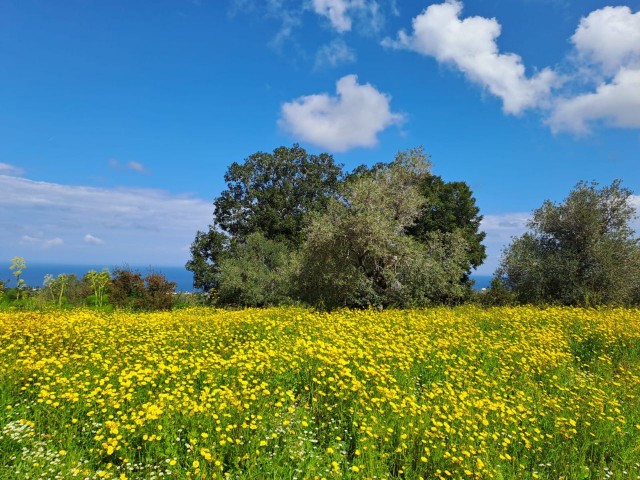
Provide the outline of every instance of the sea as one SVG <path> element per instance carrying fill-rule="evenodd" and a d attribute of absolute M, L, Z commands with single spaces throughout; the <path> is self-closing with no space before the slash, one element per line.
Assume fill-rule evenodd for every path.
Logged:
<path fill-rule="evenodd" d="M 42 287 L 45 275 L 50 274 L 55 277 L 60 274 L 75 274 L 78 278 L 82 278 L 89 270 L 101 271 L 104 267 L 111 271 L 115 268 L 122 267 L 122 265 L 79 265 L 57 264 L 37 264 L 28 263 L 21 276 L 25 281 L 28 287 Z M 144 276 L 150 273 L 160 273 L 164 275 L 167 280 L 172 281 L 176 283 L 176 290 L 180 292 L 191 292 L 195 290 L 193 287 L 193 274 L 182 266 L 160 266 L 148 265 L 146 266 L 128 266 L 134 271 L 138 271 Z M 490 287 L 491 276 L 483 275 L 471 275 L 471 279 L 475 280 L 474 289 L 479 290 Z M 0 280 L 5 281 L 10 280 L 8 287 L 15 286 L 15 279 L 12 273 L 9 269 L 9 265 L 0 266 Z"/>

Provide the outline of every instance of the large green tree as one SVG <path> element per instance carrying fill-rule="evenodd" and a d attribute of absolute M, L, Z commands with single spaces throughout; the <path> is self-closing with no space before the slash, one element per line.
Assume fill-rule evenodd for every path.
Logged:
<path fill-rule="evenodd" d="M 291 148 L 281 147 L 275 149 L 272 153 L 258 152 L 250 156 L 241 164 L 234 162 L 224 176 L 228 186 L 214 202 L 214 216 L 217 225 L 235 239 L 242 239 L 252 233 L 260 232 L 270 240 L 283 241 L 297 247 L 302 241 L 302 232 L 306 216 L 311 212 L 324 210 L 330 198 L 335 197 L 340 188 L 342 171 L 329 154 L 311 155 L 298 145 L 294 144 Z"/>
<path fill-rule="evenodd" d="M 486 258 L 485 248 L 482 242 L 487 234 L 479 230 L 482 219 L 470 188 L 465 182 L 458 181 L 452 182 L 445 182 L 440 176 L 428 175 L 423 178 L 419 186 L 419 190 L 426 200 L 424 206 L 414 224 L 408 228 L 408 233 L 420 241 L 428 241 L 432 232 L 449 233 L 458 233 L 468 244 L 466 274 L 464 280 L 466 281 L 472 270 L 480 266 Z"/>
<path fill-rule="evenodd" d="M 482 242 L 487 234 L 480 230 L 482 218 L 470 187 L 463 181 L 445 182 L 441 177 L 428 172 L 419 176 L 416 186 L 423 199 L 422 206 L 413 223 L 407 226 L 406 230 L 409 235 L 426 246 L 431 245 L 434 235 L 441 235 L 441 238 L 451 238 L 463 239 L 466 243 L 466 265 L 464 271 L 461 275 L 459 281 L 466 288 L 467 294 L 471 293 L 472 282 L 469 278 L 472 271 L 482 264 L 486 257 L 486 250 Z M 371 167 L 361 166 L 355 169 L 348 177 L 349 182 L 364 176 L 370 176 L 389 168 L 390 164 L 384 163 L 377 163 Z"/>
<path fill-rule="evenodd" d="M 207 232 L 198 231 L 191 247 L 191 258 L 185 267 L 194 273 L 194 287 L 207 291 L 218 290 L 222 273 L 220 267 L 222 259 L 245 251 L 232 246 L 238 243 L 245 243 L 250 235 L 259 233 L 267 240 L 284 243 L 288 249 L 297 250 L 303 239 L 303 230 L 309 214 L 325 210 L 330 199 L 337 196 L 342 185 L 342 170 L 329 154 L 312 155 L 296 143 L 290 148 L 282 146 L 270 153 L 258 152 L 245 159 L 243 163 L 234 162 L 228 169 L 224 177 L 228 187 L 214 200 L 214 221 Z"/>
<path fill-rule="evenodd" d="M 454 301 L 460 298 L 463 290 L 458 281 L 464 272 L 466 244 L 458 235 L 435 233 L 420 243 L 407 234 L 407 229 L 415 223 L 426 201 L 419 188 L 423 177 L 429 174 L 430 164 L 420 148 L 398 154 L 393 162 L 379 166 L 367 172 L 351 176 L 345 187 L 344 196 L 338 200 L 332 200 L 324 213 L 315 216 L 306 231 L 306 241 L 302 250 L 300 296 L 309 303 L 328 308 L 348 306 L 387 305 L 404 306 L 429 304 L 447 298 Z"/>
<path fill-rule="evenodd" d="M 193 273 L 193 287 L 207 292 L 212 292 L 218 289 L 220 285 L 220 269 L 219 262 L 223 255 L 228 251 L 231 241 L 230 237 L 216 229 L 215 225 L 212 225 L 207 232 L 197 231 L 195 239 L 190 248 L 191 258 L 185 265 L 186 269 Z"/>
<path fill-rule="evenodd" d="M 616 180 L 609 186 L 600 188 L 597 183 L 578 183 L 562 203 L 557 204 L 547 200 L 534 213 L 528 224 L 529 231 L 517 238 L 505 249 L 497 274 L 507 288 L 514 292 L 519 302 L 534 303 L 554 303 L 572 305 L 595 305 L 609 303 L 621 304 L 632 301 L 640 279 L 640 251 L 639 242 L 630 226 L 635 212 L 629 202 L 631 191 L 622 187 L 620 181 Z"/>

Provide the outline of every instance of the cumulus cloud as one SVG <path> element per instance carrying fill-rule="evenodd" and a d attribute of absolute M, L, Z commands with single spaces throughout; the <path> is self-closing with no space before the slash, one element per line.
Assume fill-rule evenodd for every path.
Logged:
<path fill-rule="evenodd" d="M 551 70 L 547 68 L 527 78 L 521 57 L 512 53 L 500 53 L 496 41 L 501 32 L 501 25 L 493 18 L 476 17 L 460 18 L 463 6 L 462 2 L 455 0 L 449 0 L 444 3 L 431 5 L 412 20 L 413 31 L 409 35 L 404 31 L 399 32 L 396 40 L 386 39 L 382 44 L 389 47 L 412 50 L 423 55 L 434 57 L 438 61 L 452 65 L 461 71 L 468 79 L 485 87 L 488 91 L 502 99 L 504 112 L 512 114 L 517 114 L 528 108 L 539 107 L 545 102 L 553 87 L 559 83 L 559 77 Z"/>
<path fill-rule="evenodd" d="M 580 57 L 585 61 L 599 64 L 607 73 L 614 74 L 623 65 L 638 63 L 640 59 L 640 12 L 632 13 L 628 6 L 620 6 L 614 7 L 608 6 L 592 12 L 581 20 L 579 25 L 571 39 Z"/>
<path fill-rule="evenodd" d="M 102 245 L 104 244 L 104 240 L 90 234 L 86 234 L 83 238 L 83 240 L 85 244 L 94 245 Z"/>
<path fill-rule="evenodd" d="M 356 62 L 356 52 L 351 48 L 341 39 L 335 39 L 335 40 L 326 45 L 325 45 L 318 50 L 316 57 L 315 67 L 320 68 L 324 66 L 336 67 L 336 66 Z"/>
<path fill-rule="evenodd" d="M 350 30 L 352 25 L 351 19 L 347 14 L 348 7 L 351 2 L 347 0 L 313 0 L 314 11 L 318 14 L 327 17 L 335 29 L 340 32 L 345 32 Z"/>
<path fill-rule="evenodd" d="M 4 211 L 0 218 L 0 251 L 13 252 L 19 247 L 20 255 L 35 261 L 52 261 L 43 249 L 56 247 L 56 262 L 91 263 L 101 262 L 122 263 L 183 264 L 189 257 L 183 246 L 192 242 L 196 231 L 206 229 L 211 219 L 212 208 L 208 200 L 151 189 L 105 188 L 66 185 L 0 175 L 0 210 Z M 103 245 L 99 250 L 89 246 Z"/>
<path fill-rule="evenodd" d="M 0 175 L 19 176 L 23 175 L 25 171 L 21 168 L 5 163 L 0 162 Z"/>
<path fill-rule="evenodd" d="M 558 100 L 548 122 L 554 132 L 563 131 L 570 131 L 576 133 L 589 133 L 589 122 L 601 121 L 610 126 L 622 128 L 640 128 L 640 69 L 623 69 L 618 72 L 610 83 L 602 83 L 595 92 L 583 94 Z"/>
<path fill-rule="evenodd" d="M 377 143 L 377 135 L 389 126 L 401 124 L 404 118 L 402 114 L 394 113 L 390 110 L 390 97 L 369 84 L 359 84 L 356 75 L 347 75 L 338 80 L 336 86 L 336 97 L 326 93 L 304 96 L 283 105 L 279 125 L 299 139 L 333 151 L 340 152 L 359 147 L 374 147 Z"/>
<path fill-rule="evenodd" d="M 597 86 L 594 91 L 585 93 L 578 91 L 557 99 L 548 120 L 549 124 L 554 132 L 567 131 L 579 134 L 589 133 L 591 124 L 599 123 L 618 128 L 640 128 L 640 12 L 633 13 L 627 6 L 607 7 L 592 12 L 581 20 L 571 40 L 575 48 L 582 79 L 592 79 Z"/>

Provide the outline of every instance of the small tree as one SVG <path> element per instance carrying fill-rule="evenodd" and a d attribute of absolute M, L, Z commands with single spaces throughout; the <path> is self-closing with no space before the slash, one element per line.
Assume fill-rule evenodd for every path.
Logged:
<path fill-rule="evenodd" d="M 95 302 L 95 305 L 101 307 L 104 302 L 106 289 L 111 280 L 109 270 L 105 268 L 100 272 L 93 270 L 88 271 L 85 275 L 86 281 L 90 284 Z"/>
<path fill-rule="evenodd" d="M 458 280 L 465 288 L 467 297 L 471 295 L 473 282 L 469 278 L 472 270 L 480 266 L 486 257 L 486 251 L 482 242 L 486 234 L 479 229 L 482 219 L 470 188 L 465 182 L 446 182 L 440 177 L 426 170 L 418 174 L 416 185 L 418 191 L 422 197 L 422 206 L 413 223 L 407 227 L 406 232 L 413 238 L 427 247 L 432 243 L 434 236 L 440 235 L 440 238 L 463 238 L 466 243 L 466 268 Z M 372 176 L 389 168 L 390 164 L 379 163 L 369 167 L 363 165 L 356 168 L 348 177 L 349 181 L 366 176 Z M 423 154 L 422 149 L 418 148 L 404 154 L 420 154 L 427 160 L 427 156 Z M 443 303 L 448 300 L 443 298 Z"/>
<path fill-rule="evenodd" d="M 165 276 L 159 273 L 150 273 L 144 278 L 145 288 L 145 295 L 144 308 L 152 310 L 166 310 L 170 309 L 174 301 L 174 296 L 176 285 L 176 283 L 168 281 Z"/>
<path fill-rule="evenodd" d="M 207 293 L 215 292 L 220 287 L 220 261 L 224 254 L 228 252 L 230 245 L 230 237 L 211 226 L 208 232 L 198 231 L 195 239 L 190 248 L 191 254 L 191 259 L 186 263 L 185 268 L 193 273 L 193 284 L 194 288 L 201 289 Z"/>
<path fill-rule="evenodd" d="M 73 275 L 64 274 L 60 274 L 55 278 L 50 274 L 45 275 L 43 285 L 48 291 L 51 297 L 51 300 L 59 306 L 62 305 L 65 292 L 71 283 L 77 283 L 77 278 Z"/>
<path fill-rule="evenodd" d="M 23 257 L 13 257 L 11 261 L 10 269 L 16 278 L 16 299 L 19 300 L 23 291 L 26 287 L 26 283 L 21 277 L 23 272 L 26 267 L 26 263 Z"/>
<path fill-rule="evenodd" d="M 630 302 L 640 278 L 640 245 L 630 226 L 635 211 L 628 202 L 632 191 L 621 187 L 621 182 L 617 179 L 610 186 L 599 188 L 597 183 L 579 182 L 562 204 L 555 204 L 547 200 L 535 211 L 528 224 L 529 232 L 516 239 L 505 249 L 497 275 L 502 278 L 506 287 L 515 293 L 518 301 L 529 303 L 554 303 L 570 305 L 596 305 L 610 303 L 618 304 Z"/>
<path fill-rule="evenodd" d="M 223 304 L 259 307 L 257 306 L 276 305 L 289 302 L 292 288 L 291 282 L 297 266 L 297 254 L 288 248 L 286 244 L 265 238 L 261 233 L 255 233 L 248 236 L 245 242 L 234 244 L 229 252 L 220 262 L 220 288 L 218 292 L 218 301 Z"/>
<path fill-rule="evenodd" d="M 123 308 L 130 308 L 137 309 L 144 308 L 145 296 L 145 286 L 143 276 L 137 271 L 133 271 L 130 267 L 125 265 L 114 269 L 112 273 L 110 301 L 113 305 Z"/>

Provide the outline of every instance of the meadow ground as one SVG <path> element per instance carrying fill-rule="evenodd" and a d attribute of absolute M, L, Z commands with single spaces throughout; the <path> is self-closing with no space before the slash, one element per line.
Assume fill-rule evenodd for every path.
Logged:
<path fill-rule="evenodd" d="M 321 313 L 295 308 L 229 311 L 200 308 L 161 313 L 99 313 L 87 310 L 0 313 L 0 479 L 119 478 L 126 479 L 197 478 L 285 479 L 386 478 L 607 479 L 640 478 L 640 311 L 624 309 L 589 310 L 562 308 L 477 308 Z"/>

